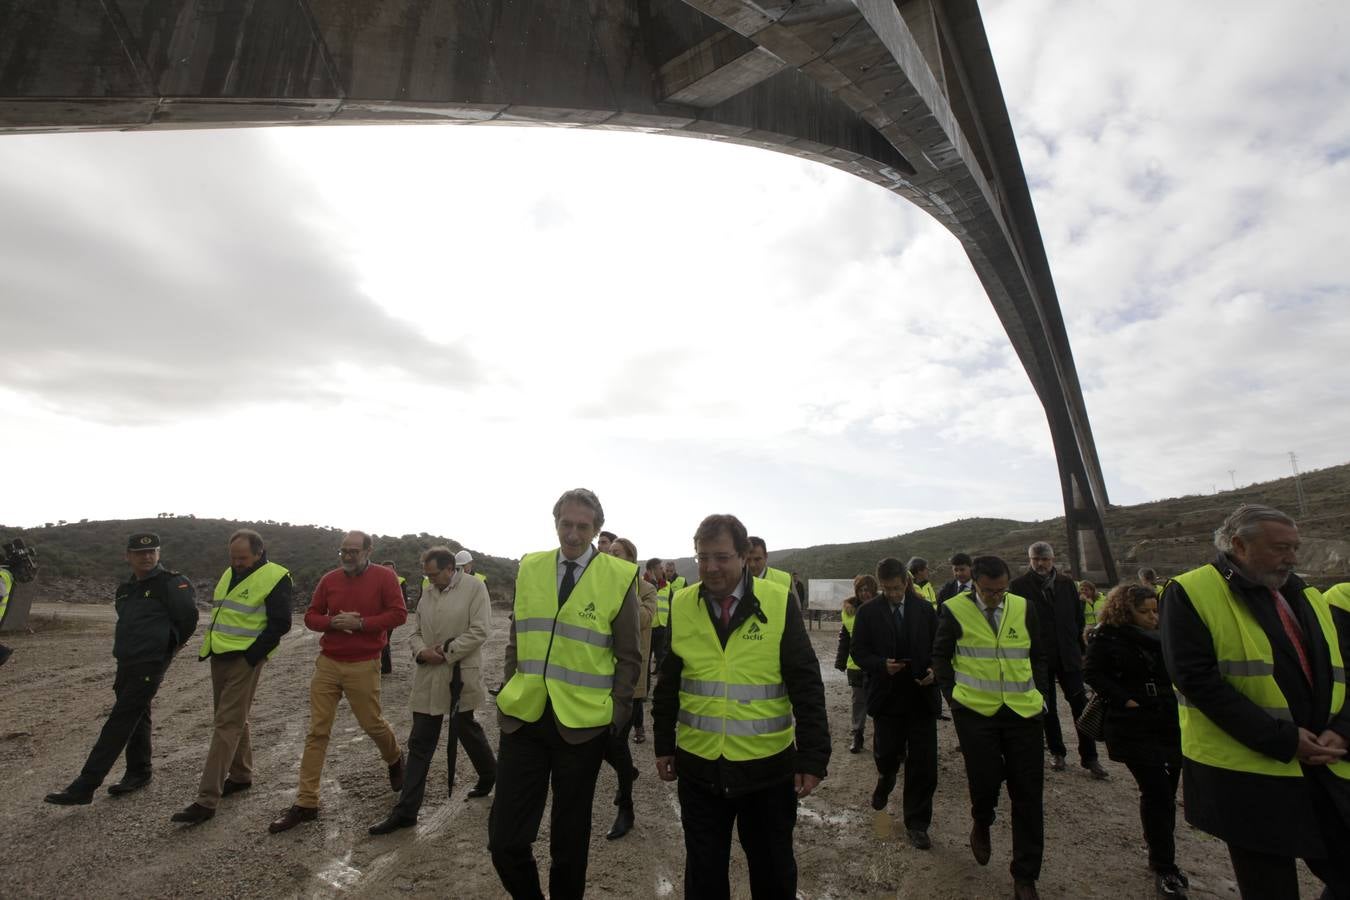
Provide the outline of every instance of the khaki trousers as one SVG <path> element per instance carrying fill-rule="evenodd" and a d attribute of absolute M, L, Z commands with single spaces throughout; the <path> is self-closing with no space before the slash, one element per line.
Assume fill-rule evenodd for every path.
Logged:
<path fill-rule="evenodd" d="M 320 653 L 310 687 L 310 722 L 301 763 L 296 805 L 309 808 L 318 808 L 320 781 L 328 743 L 339 700 L 345 697 L 360 726 L 375 742 L 385 763 L 391 766 L 400 759 L 401 750 L 391 727 L 382 715 L 380 700 L 380 659 L 348 663 L 338 662 Z"/>
<path fill-rule="evenodd" d="M 213 810 L 218 807 L 226 775 L 234 782 L 247 783 L 252 781 L 252 759 L 248 717 L 265 660 L 253 667 L 240 655 L 222 658 L 214 655 L 210 658 L 213 695 L 214 722 L 211 740 L 195 803 Z"/>

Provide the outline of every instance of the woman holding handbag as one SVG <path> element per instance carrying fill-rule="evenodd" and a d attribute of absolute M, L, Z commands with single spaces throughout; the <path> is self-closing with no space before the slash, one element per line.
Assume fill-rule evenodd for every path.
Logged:
<path fill-rule="evenodd" d="M 1156 591 L 1136 584 L 1125 584 L 1112 589 L 1099 615 L 1097 628 L 1092 632 L 1085 663 L 1085 680 L 1101 697 L 1105 706 L 1104 734 L 1110 760 L 1125 763 L 1140 788 L 1140 814 L 1159 897 L 1186 898 L 1187 880 L 1175 864 L 1175 799 L 1182 763 L 1177 703 L 1163 660 Z"/>

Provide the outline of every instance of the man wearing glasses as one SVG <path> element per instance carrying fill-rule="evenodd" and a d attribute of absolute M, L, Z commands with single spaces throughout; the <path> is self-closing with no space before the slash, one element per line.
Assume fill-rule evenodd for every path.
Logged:
<path fill-rule="evenodd" d="M 726 900 L 729 896 L 730 835 L 735 824 L 747 860 L 751 895 L 756 898 L 796 897 L 797 870 L 792 841 L 799 800 L 809 795 L 826 775 L 830 744 L 821 669 L 794 598 L 787 585 L 751 577 L 747 558 L 754 546 L 743 524 L 733 515 L 713 515 L 702 520 L 693 539 L 701 581 L 678 592 L 671 604 L 671 648 L 661 667 L 653 708 L 657 775 L 664 781 L 677 781 L 685 845 L 684 896 L 693 900 Z"/>
<path fill-rule="evenodd" d="M 320 650 L 310 688 L 310 723 L 300 767 L 299 786 L 294 804 L 268 827 L 270 832 L 279 833 L 318 817 L 320 779 L 337 705 L 344 696 L 362 729 L 374 740 L 387 767 L 391 790 L 401 791 L 405 761 L 391 726 L 383 717 L 380 702 L 380 653 L 387 640 L 386 633 L 405 622 L 407 611 L 396 574 L 387 567 L 369 564 L 373 541 L 367 533 L 353 530 L 344 537 L 339 554 L 341 567 L 322 576 L 303 619 L 307 628 L 321 633 Z"/>
<path fill-rule="evenodd" d="M 993 823 L 1002 783 L 1006 780 L 1011 803 L 1013 843 L 1011 868 L 1017 900 L 1035 900 L 1043 853 L 1043 794 L 1042 722 L 1045 706 L 1039 687 L 1047 678 L 1035 605 L 1009 591 L 1010 570 L 1000 557 L 983 556 L 973 559 L 974 590 L 944 601 L 932 650 L 932 665 L 941 689 L 947 697 L 964 758 L 974 822 L 970 835 L 971 851 L 980 866 L 988 863 L 991 853 L 990 827 Z"/>

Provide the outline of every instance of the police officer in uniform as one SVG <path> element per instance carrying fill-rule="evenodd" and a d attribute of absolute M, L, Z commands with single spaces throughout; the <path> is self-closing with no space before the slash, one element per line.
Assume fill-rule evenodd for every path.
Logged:
<path fill-rule="evenodd" d="M 980 866 L 988 863 L 991 853 L 990 832 L 1002 783 L 1006 781 L 1012 809 L 1013 855 L 1010 867 L 1017 900 L 1035 900 L 1043 852 L 1043 791 L 1044 769 L 1042 755 L 1044 699 L 1038 685 L 1044 684 L 1047 675 L 1034 604 L 1008 591 L 1010 573 L 1007 564 L 999 557 L 984 556 L 973 559 L 974 589 L 943 602 L 932 652 L 932 663 L 939 685 L 947 697 L 965 762 L 974 823 L 970 835 L 971 851 Z"/>
<path fill-rule="evenodd" d="M 610 735 L 623 729 L 631 714 L 632 697 L 642 662 L 635 564 L 597 551 L 592 542 L 604 523 L 603 509 L 594 492 L 579 488 L 565 492 L 552 509 L 560 549 L 527 554 L 519 565 L 512 623 L 504 656 L 505 682 L 497 698 L 500 732 L 496 793 L 489 817 L 489 852 L 504 888 L 516 900 L 543 900 L 533 847 L 552 781 L 549 892 L 551 900 L 575 900 L 584 896 L 595 784 Z"/>
<path fill-rule="evenodd" d="M 1296 858 L 1301 858 L 1327 888 L 1323 898 L 1350 898 L 1350 788 L 1350 710 L 1346 706 L 1345 661 L 1350 652 L 1350 612 L 1332 604 L 1295 574 L 1299 535 L 1294 519 L 1268 506 L 1244 505 L 1235 510 L 1215 532 L 1215 561 L 1180 575 L 1168 583 L 1161 606 L 1163 655 L 1179 697 L 1185 816 L 1190 824 L 1226 842 L 1243 900 L 1295 900 L 1299 895 Z"/>
<path fill-rule="evenodd" d="M 125 749 L 126 771 L 120 782 L 109 786 L 110 795 L 125 795 L 144 787 L 151 779 L 151 704 L 174 654 L 190 639 L 199 621 L 193 589 L 187 578 L 160 565 L 160 537 L 154 533 L 136 533 L 129 538 L 125 556 L 132 569 L 132 577 L 116 589 L 115 606 L 118 617 L 112 653 L 118 662 L 114 681 L 115 703 L 79 776 L 64 790 L 46 795 L 46 802 L 62 805 L 86 805 Z"/>
<path fill-rule="evenodd" d="M 724 900 L 729 897 L 730 836 L 735 825 L 747 858 L 751 895 L 758 900 L 796 897 L 797 871 L 792 840 L 799 798 L 807 797 L 825 775 L 831 748 L 821 671 L 798 606 L 785 584 L 752 578 L 746 561 L 752 546 L 744 525 L 733 515 L 712 515 L 701 523 L 693 539 L 701 581 L 678 592 L 671 605 L 671 649 L 661 667 L 653 708 L 657 775 L 664 781 L 677 781 L 685 845 L 684 896 L 693 900 Z"/>
<path fill-rule="evenodd" d="M 198 659 L 209 660 L 213 693 L 213 730 L 196 801 L 171 817 L 171 821 L 193 825 L 212 819 L 221 798 L 252 787 L 252 756 L 248 717 L 264 664 L 273 655 L 292 623 L 293 582 L 287 568 L 268 560 L 262 536 L 253 529 L 235 530 L 226 545 L 230 564 L 219 579 L 214 590 L 212 611 Z"/>

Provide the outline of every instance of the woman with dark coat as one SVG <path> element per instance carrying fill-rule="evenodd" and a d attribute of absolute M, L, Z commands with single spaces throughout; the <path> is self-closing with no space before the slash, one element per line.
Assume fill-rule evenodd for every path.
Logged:
<path fill-rule="evenodd" d="M 1188 881 L 1175 865 L 1175 797 L 1180 777 L 1182 758 L 1177 703 L 1163 660 L 1155 590 L 1130 583 L 1113 589 L 1099 615 L 1098 625 L 1091 633 L 1085 664 L 1085 680 L 1105 701 L 1104 735 L 1110 759 L 1126 765 L 1140 788 L 1140 815 L 1149 852 L 1149 867 L 1154 871 L 1158 896 L 1168 898 L 1185 898 Z"/>

